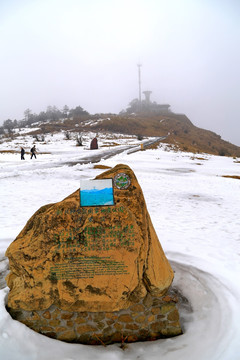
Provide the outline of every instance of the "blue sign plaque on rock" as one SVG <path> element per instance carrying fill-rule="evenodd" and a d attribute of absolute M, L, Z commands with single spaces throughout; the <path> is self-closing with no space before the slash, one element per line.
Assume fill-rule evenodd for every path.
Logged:
<path fill-rule="evenodd" d="M 99 180 L 81 180 L 80 183 L 80 206 L 103 206 L 114 205 L 113 184 L 112 179 L 103 179 Z"/>

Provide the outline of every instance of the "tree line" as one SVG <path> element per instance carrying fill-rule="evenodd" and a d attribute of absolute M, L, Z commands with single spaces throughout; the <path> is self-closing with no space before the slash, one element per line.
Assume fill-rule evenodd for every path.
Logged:
<path fill-rule="evenodd" d="M 48 106 L 46 111 L 42 111 L 38 114 L 33 113 L 29 108 L 24 111 L 24 118 L 20 120 L 14 120 L 8 119 L 3 122 L 3 125 L 0 130 L 4 131 L 5 128 L 10 132 L 13 128 L 20 127 L 25 127 L 33 124 L 37 122 L 42 122 L 57 121 L 61 119 L 71 118 L 75 118 L 84 115 L 88 115 L 90 114 L 80 106 L 78 106 L 74 109 L 70 109 L 66 104 L 61 111 L 55 106 Z"/>

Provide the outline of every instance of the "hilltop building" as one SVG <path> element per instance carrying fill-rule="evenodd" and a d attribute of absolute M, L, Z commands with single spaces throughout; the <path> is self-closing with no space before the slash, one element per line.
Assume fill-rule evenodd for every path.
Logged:
<path fill-rule="evenodd" d="M 148 91 L 143 91 L 144 96 L 145 94 L 145 99 L 141 100 L 137 99 L 137 98 L 132 100 L 129 104 L 129 106 L 126 111 L 128 113 L 145 113 L 147 112 L 159 114 L 166 114 L 171 113 L 170 106 L 169 104 L 159 104 L 156 102 L 152 102 L 150 98 L 152 91 L 146 90 Z"/>
<path fill-rule="evenodd" d="M 138 66 L 138 82 L 139 94 L 138 98 L 134 99 L 129 103 L 129 107 L 126 109 L 126 113 L 153 113 L 163 115 L 161 114 L 166 115 L 166 114 L 171 113 L 170 106 L 169 104 L 159 104 L 155 102 L 151 102 L 150 97 L 152 93 L 153 92 L 149 90 L 141 91 L 141 70 L 142 64 L 139 63 L 137 66 Z M 142 92 L 145 96 L 145 98 L 143 101 L 141 96 Z"/>

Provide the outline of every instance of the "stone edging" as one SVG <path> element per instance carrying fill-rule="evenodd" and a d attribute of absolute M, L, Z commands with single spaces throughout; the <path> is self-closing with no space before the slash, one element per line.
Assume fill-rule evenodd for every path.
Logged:
<path fill-rule="evenodd" d="M 104 345 L 117 342 L 134 342 L 139 341 L 152 340 L 180 335 L 182 332 L 179 320 L 179 315 L 176 303 L 178 300 L 176 296 L 167 295 L 160 297 L 153 297 L 148 293 L 144 299 L 127 309 L 114 312 L 74 312 L 64 311 L 53 305 L 48 309 L 40 311 L 30 311 L 7 309 L 13 318 L 23 323 L 37 332 L 52 338 L 64 341 L 71 342 L 96 345 L 100 344 Z"/>

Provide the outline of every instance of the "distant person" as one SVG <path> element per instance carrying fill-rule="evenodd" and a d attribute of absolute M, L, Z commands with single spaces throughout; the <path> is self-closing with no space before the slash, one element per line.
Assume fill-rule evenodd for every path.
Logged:
<path fill-rule="evenodd" d="M 25 160 L 24 156 L 25 152 L 24 148 L 22 146 L 21 149 L 21 160 Z"/>
<path fill-rule="evenodd" d="M 31 150 L 31 158 L 30 158 L 31 160 L 33 156 L 34 156 L 36 160 L 36 146 L 35 145 L 31 148 L 30 152 Z"/>

